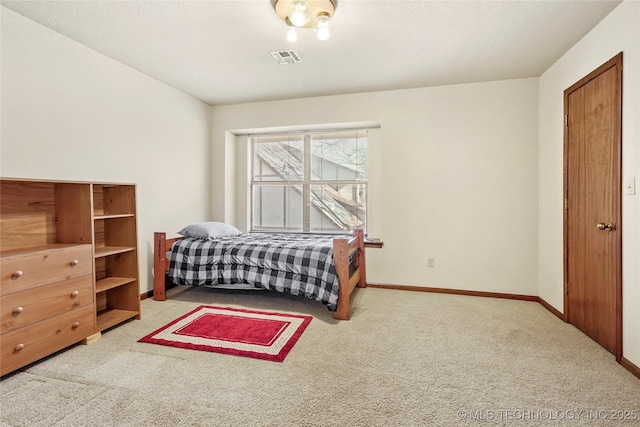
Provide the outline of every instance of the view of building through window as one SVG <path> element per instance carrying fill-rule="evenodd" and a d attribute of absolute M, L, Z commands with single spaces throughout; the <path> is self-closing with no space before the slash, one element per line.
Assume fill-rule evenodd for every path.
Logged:
<path fill-rule="evenodd" d="M 314 133 L 276 136 L 252 137 L 253 156 L 252 175 L 252 231 L 269 231 L 335 233 L 348 232 L 355 228 L 366 228 L 367 194 L 366 160 L 367 154 L 367 131 L 361 130 L 330 133 Z"/>

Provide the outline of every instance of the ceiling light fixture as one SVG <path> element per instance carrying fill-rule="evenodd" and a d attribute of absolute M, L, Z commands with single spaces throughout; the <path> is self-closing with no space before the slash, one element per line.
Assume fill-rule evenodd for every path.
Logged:
<path fill-rule="evenodd" d="M 271 0 L 272 6 L 277 14 L 289 27 L 288 39 L 294 42 L 297 38 L 295 34 L 296 28 L 314 28 L 316 36 L 319 40 L 326 40 L 330 38 L 332 26 L 330 21 L 334 14 L 337 6 L 338 0 Z"/>

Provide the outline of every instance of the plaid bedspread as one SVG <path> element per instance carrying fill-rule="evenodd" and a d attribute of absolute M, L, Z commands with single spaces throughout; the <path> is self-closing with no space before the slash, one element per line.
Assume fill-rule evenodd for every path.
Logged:
<path fill-rule="evenodd" d="M 264 289 L 304 296 L 323 303 L 332 311 L 336 311 L 339 285 L 333 260 L 333 238 L 338 236 L 299 234 L 247 233 L 237 237 L 212 240 L 204 240 L 189 238 L 180 239 L 171 247 L 169 276 L 177 285 L 206 286 L 236 284 L 241 283 Z"/>

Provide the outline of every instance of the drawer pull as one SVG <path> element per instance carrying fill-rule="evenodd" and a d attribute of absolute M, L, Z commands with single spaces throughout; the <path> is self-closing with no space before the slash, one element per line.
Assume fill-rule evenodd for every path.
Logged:
<path fill-rule="evenodd" d="M 77 291 L 73 291 L 70 295 L 70 298 L 73 299 L 74 299 L 79 295 L 79 291 L 75 290 Z"/>
<path fill-rule="evenodd" d="M 16 346 L 14 349 L 14 353 L 20 352 L 20 351 L 24 349 L 25 345 L 22 343 L 21 343 L 17 345 Z"/>
<path fill-rule="evenodd" d="M 80 324 L 79 322 L 74 322 L 71 328 L 71 329 L 75 331 L 76 330 L 79 328 Z"/>
<path fill-rule="evenodd" d="M 74 259 L 69 265 L 70 268 L 73 268 L 79 264 L 79 261 L 76 259 Z"/>
<path fill-rule="evenodd" d="M 14 272 L 11 277 L 12 280 L 16 280 L 23 276 L 23 272 L 19 270 L 15 272 Z"/>
<path fill-rule="evenodd" d="M 24 311 L 24 309 L 21 305 L 13 310 L 12 314 L 14 317 L 19 315 L 20 314 Z"/>

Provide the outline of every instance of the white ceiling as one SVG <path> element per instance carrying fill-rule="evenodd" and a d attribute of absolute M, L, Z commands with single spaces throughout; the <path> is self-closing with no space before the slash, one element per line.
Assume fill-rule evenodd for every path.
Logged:
<path fill-rule="evenodd" d="M 2 1 L 2 5 L 114 59 L 206 102 L 215 105 L 348 93 L 443 85 L 539 76 L 621 2 L 617 1 L 576 0 L 534 1 L 476 1 L 340 0 L 333 21 L 334 29 L 332 39 L 323 42 L 316 39 L 311 29 L 302 30 L 296 43 L 287 42 L 287 27 L 275 14 L 269 0 L 157 1 Z M 278 65 L 269 52 L 295 49 L 304 62 L 291 65 Z"/>

